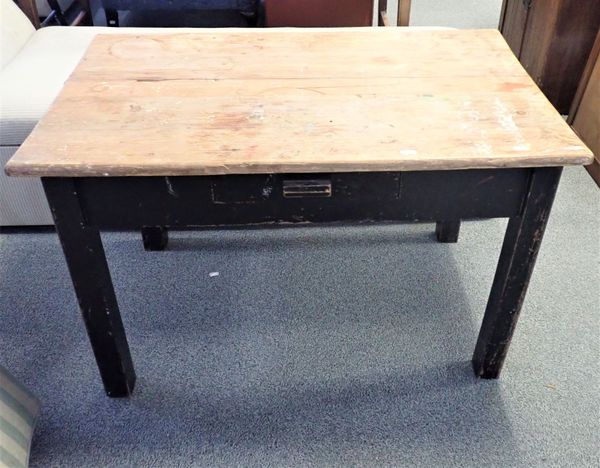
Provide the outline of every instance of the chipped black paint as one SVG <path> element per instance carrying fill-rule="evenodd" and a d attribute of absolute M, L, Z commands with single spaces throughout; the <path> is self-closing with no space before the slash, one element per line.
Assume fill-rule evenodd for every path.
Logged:
<path fill-rule="evenodd" d="M 164 177 L 140 177 L 76 178 L 75 182 L 89 222 L 103 229 L 140 229 L 144 226 L 163 226 L 177 228 L 192 226 L 221 226 L 282 223 L 360 222 L 365 219 L 382 222 L 451 220 L 513 216 L 519 213 L 527 185 L 530 169 L 491 169 L 490 170 L 312 174 L 283 174 L 169 177 L 169 188 Z M 321 181 L 324 197 L 286 197 L 286 188 L 296 181 Z"/>
<path fill-rule="evenodd" d="M 136 378 L 118 306 L 98 229 L 88 224 L 80 208 L 77 189 L 71 179 L 56 179 L 51 178 L 42 180 L 74 286 L 82 315 L 106 392 L 110 397 L 125 397 L 132 393 Z"/>
<path fill-rule="evenodd" d="M 438 221 L 436 224 L 436 237 L 439 242 L 444 243 L 456 243 L 458 239 L 460 227 L 460 220 L 455 220 L 451 221 Z"/>
<path fill-rule="evenodd" d="M 147 251 L 160 251 L 164 250 L 167 246 L 168 242 L 168 232 L 167 228 L 160 226 L 146 226 L 142 228 L 142 236 L 144 248 Z"/>
<path fill-rule="evenodd" d="M 525 297 L 560 178 L 563 168 L 541 168 L 532 170 L 529 186 L 524 202 L 522 212 L 509 220 L 499 261 L 473 358 L 473 365 L 476 375 L 490 379 L 497 378 L 500 374 Z"/>
<path fill-rule="evenodd" d="M 560 168 L 539 169 L 505 169 L 362 173 L 231 175 L 225 176 L 42 178 L 91 343 L 106 391 L 110 397 L 131 395 L 135 382 L 135 375 L 99 233 L 100 229 L 142 230 L 145 247 L 162 250 L 167 244 L 167 227 L 199 229 L 206 228 L 302 225 L 322 223 L 363 223 L 413 221 L 437 221 L 437 238 L 443 242 L 456 241 L 461 219 L 506 217 L 510 219 L 499 264 L 473 360 L 476 375 L 495 379 L 499 374 L 524 298 L 561 172 Z M 310 180 L 309 188 L 327 191 L 327 197 L 285 197 L 286 181 Z"/>

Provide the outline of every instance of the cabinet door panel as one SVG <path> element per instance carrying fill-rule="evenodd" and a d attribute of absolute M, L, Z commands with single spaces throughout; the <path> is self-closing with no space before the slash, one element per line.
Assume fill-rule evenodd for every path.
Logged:
<path fill-rule="evenodd" d="M 569 119 L 577 133 L 595 154 L 595 162 L 587 168 L 590 173 L 600 187 L 600 31 L 596 38 L 595 44 L 589 60 L 585 75 L 580 86 L 580 92 L 572 108 L 572 113 Z"/>
<path fill-rule="evenodd" d="M 568 113 L 600 23 L 600 0 L 532 0 L 521 50 L 520 59 L 526 69 L 558 111 L 564 114 Z"/>
<path fill-rule="evenodd" d="M 526 4 L 523 0 L 504 0 L 502 10 L 499 28 L 514 54 L 520 58 L 522 44 L 526 26 L 528 11 Z"/>

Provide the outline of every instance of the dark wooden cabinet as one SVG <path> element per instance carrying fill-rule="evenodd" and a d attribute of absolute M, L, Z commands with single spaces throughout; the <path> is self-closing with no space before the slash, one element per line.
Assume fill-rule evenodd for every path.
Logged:
<path fill-rule="evenodd" d="M 374 5 L 377 0 L 263 0 L 266 17 L 266 25 L 270 27 L 330 27 L 353 26 L 371 26 L 373 22 L 373 15 Z M 378 0 L 378 19 L 379 26 L 408 26 L 411 7 L 411 0 L 398 0 L 398 10 L 397 21 L 387 13 L 387 0 Z"/>
<path fill-rule="evenodd" d="M 504 0 L 499 28 L 515 54 L 558 111 L 564 114 L 568 113 L 598 30 L 600 26 L 600 0 Z"/>
<path fill-rule="evenodd" d="M 41 25 L 35 0 L 17 0 L 17 4 L 29 19 L 35 28 L 39 29 Z"/>
<path fill-rule="evenodd" d="M 26 15 L 36 29 L 46 26 L 55 24 L 67 26 L 91 25 L 92 21 L 89 0 L 78 0 L 73 2 L 63 11 L 61 3 L 56 0 L 48 0 L 48 5 L 51 10 L 51 14 L 47 16 L 42 23 L 37 7 L 38 3 L 34 0 L 16 0 L 17 5 Z"/>
<path fill-rule="evenodd" d="M 572 106 L 568 121 L 583 140 L 595 154 L 595 160 L 593 164 L 586 167 L 600 188 L 600 31 L 597 36 L 580 84 Z"/>
<path fill-rule="evenodd" d="M 329 27 L 352 26 L 371 26 L 373 21 L 373 0 L 332 0 L 328 1 L 318 0 L 265 0 L 266 25 L 270 27 Z"/>

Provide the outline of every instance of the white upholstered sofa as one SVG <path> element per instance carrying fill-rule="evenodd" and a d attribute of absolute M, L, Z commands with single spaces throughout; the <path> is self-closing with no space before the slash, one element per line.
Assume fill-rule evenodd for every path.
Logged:
<path fill-rule="evenodd" d="M 100 34 L 190 32 L 194 29 L 120 28 L 96 27 L 50 27 L 36 30 L 12 0 L 0 0 L 0 165 L 4 166 L 46 111 L 81 58 L 94 36 Z M 53 224 L 40 181 L 35 179 L 9 178 L 0 170 L 0 226 L 25 226 Z"/>

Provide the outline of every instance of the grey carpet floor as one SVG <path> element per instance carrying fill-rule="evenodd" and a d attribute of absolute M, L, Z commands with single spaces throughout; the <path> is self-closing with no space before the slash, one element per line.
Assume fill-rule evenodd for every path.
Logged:
<path fill-rule="evenodd" d="M 469 363 L 498 256 L 506 221 L 492 220 L 464 223 L 458 245 L 436 244 L 429 225 L 173 233 L 169 252 L 145 253 L 136 234 L 104 235 L 107 253 L 138 376 L 137 390 L 131 400 L 111 400 L 104 395 L 56 236 L 52 233 L 0 234 L 0 350 L 2 363 L 36 392 L 44 404 L 32 450 L 33 467 L 194 466 L 489 466 L 598 467 L 599 441 L 600 192 L 582 168 L 566 170 L 502 378 L 496 381 L 476 381 Z"/>

